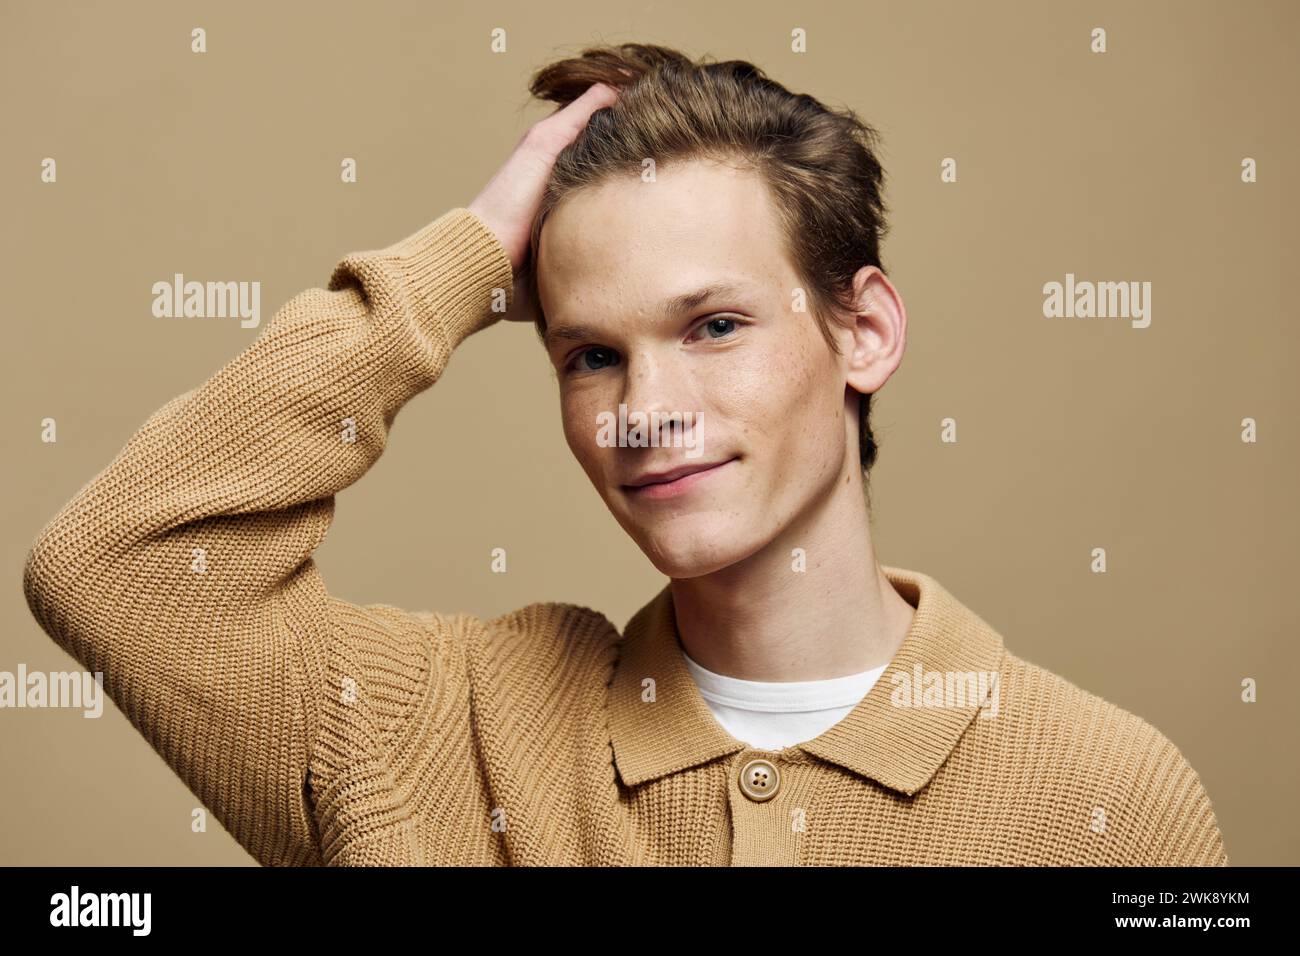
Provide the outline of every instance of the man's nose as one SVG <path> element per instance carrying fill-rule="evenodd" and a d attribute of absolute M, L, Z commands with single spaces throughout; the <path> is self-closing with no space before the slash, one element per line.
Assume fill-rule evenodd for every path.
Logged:
<path fill-rule="evenodd" d="M 638 355 L 630 360 L 621 401 L 626 404 L 628 416 L 643 412 L 648 429 L 659 431 L 657 442 L 653 435 L 647 434 L 648 443 L 663 446 L 681 445 L 687 437 L 686 432 L 697 418 L 694 402 L 695 389 L 687 374 L 675 364 L 649 355 Z"/>

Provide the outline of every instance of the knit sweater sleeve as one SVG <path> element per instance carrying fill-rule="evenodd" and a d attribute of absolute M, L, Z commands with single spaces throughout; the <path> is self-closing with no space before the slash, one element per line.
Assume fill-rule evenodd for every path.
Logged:
<path fill-rule="evenodd" d="M 31 612 L 45 631 L 88 670 L 103 672 L 103 688 L 151 745 L 241 844 L 263 865 L 320 864 L 323 852 L 308 779 L 323 724 L 346 722 L 354 736 L 379 739 L 385 730 L 346 677 L 332 687 L 337 647 L 350 639 L 339 612 L 345 606 L 326 591 L 312 556 L 332 521 L 336 493 L 359 480 L 381 455 L 396 414 L 407 401 L 436 381 L 460 341 L 499 319 L 512 298 L 512 266 L 493 232 L 468 209 L 456 208 L 386 249 L 349 254 L 337 263 L 325 287 L 303 290 L 279 309 L 255 341 L 206 382 L 172 399 L 146 420 L 121 451 L 44 527 L 27 556 L 23 585 Z M 330 695 L 357 704 L 351 715 L 338 716 Z"/>
<path fill-rule="evenodd" d="M 1148 772 L 1135 782 L 1141 839 L 1138 864 L 1153 866 L 1228 866 L 1228 860 L 1214 808 L 1199 776 L 1176 746 L 1162 734 L 1157 734 L 1158 747 Z"/>

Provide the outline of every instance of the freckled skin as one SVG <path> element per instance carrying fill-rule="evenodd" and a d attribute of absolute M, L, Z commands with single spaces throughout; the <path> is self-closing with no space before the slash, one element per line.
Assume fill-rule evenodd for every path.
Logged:
<path fill-rule="evenodd" d="M 855 341 L 850 325 L 835 331 L 845 356 L 831 353 L 811 313 L 793 311 L 793 290 L 803 285 L 787 255 L 771 198 L 757 174 L 708 161 L 659 165 L 656 183 L 631 175 L 572 193 L 547 217 L 538 251 L 538 289 L 549 326 L 584 324 L 599 330 L 590 340 L 557 342 L 548 353 L 557 370 L 564 432 L 569 447 L 618 522 L 664 575 L 686 579 L 723 569 L 768 548 L 794 548 L 800 522 L 834 496 L 861 492 L 857 440 L 859 387 L 881 385 L 898 361 L 868 375 L 849 364 Z M 616 413 L 621 402 L 631 411 L 703 413 L 703 453 L 690 459 L 684 447 L 600 447 L 597 413 Z M 682 497 L 644 501 L 621 486 L 643 472 L 738 457 Z M 662 301 L 719 280 L 748 282 L 754 291 L 713 299 L 688 313 L 661 313 Z M 709 331 L 709 319 L 736 319 L 735 326 Z"/>

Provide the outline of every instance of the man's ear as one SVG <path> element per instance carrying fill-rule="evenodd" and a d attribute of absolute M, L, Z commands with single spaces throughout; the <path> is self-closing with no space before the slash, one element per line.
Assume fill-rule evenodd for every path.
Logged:
<path fill-rule="evenodd" d="M 864 266 L 854 275 L 854 313 L 842 316 L 841 344 L 847 385 L 862 393 L 874 393 L 881 388 L 901 362 L 906 343 L 906 311 L 901 297 L 886 275 L 877 266 Z"/>

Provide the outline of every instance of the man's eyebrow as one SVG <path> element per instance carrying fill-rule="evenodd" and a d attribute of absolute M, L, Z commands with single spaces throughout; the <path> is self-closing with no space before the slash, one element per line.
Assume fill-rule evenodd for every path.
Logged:
<path fill-rule="evenodd" d="M 544 346 L 548 349 L 556 342 L 562 340 L 582 341 L 598 337 L 598 331 L 590 326 L 582 325 L 549 326 L 544 336 Z"/>
<path fill-rule="evenodd" d="M 702 287 L 696 290 L 679 295 L 667 300 L 660 306 L 663 314 L 674 314 L 693 310 L 711 299 L 729 295 L 743 295 L 749 290 L 746 286 L 730 281 L 718 281 Z"/>
<path fill-rule="evenodd" d="M 664 301 L 660 307 L 660 313 L 667 315 L 676 314 L 693 310 L 711 299 L 729 295 L 743 295 L 749 291 L 747 286 L 728 281 L 718 281 L 688 292 L 680 294 Z M 548 328 L 544 338 L 545 346 L 549 349 L 556 341 L 563 340 L 581 341 L 600 337 L 600 331 L 585 325 L 562 325 Z"/>

